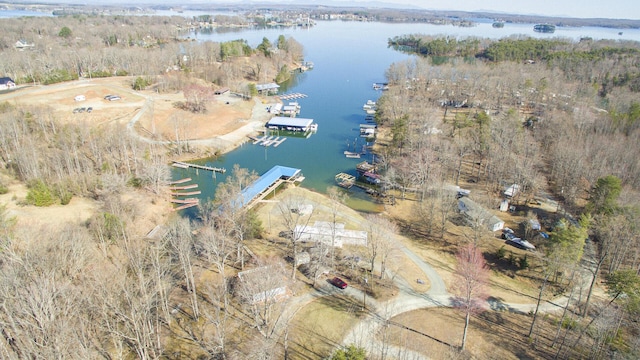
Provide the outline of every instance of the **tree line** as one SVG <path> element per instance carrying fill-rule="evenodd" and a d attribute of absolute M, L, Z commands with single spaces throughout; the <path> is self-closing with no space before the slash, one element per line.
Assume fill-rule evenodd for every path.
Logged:
<path fill-rule="evenodd" d="M 84 78 L 128 75 L 148 79 L 161 91 L 180 90 L 183 82 L 180 78 L 191 76 L 245 93 L 247 81 L 260 83 L 274 81 L 283 68 L 291 69 L 302 60 L 302 46 L 292 38 L 277 39 L 270 51 L 252 49 L 244 40 L 219 43 L 190 41 L 188 35 L 198 22 L 182 17 L 108 16 L 82 15 L 59 17 L 23 18 L 2 19 L 4 31 L 0 38 L 0 47 L 3 51 L 3 61 L 0 65 L 0 72 L 12 78 L 18 84 L 47 84 Z M 18 40 L 28 45 L 18 52 L 15 46 Z M 252 61 L 248 64 L 239 59 L 252 56 Z M 182 75 L 175 75 L 178 70 Z"/>
<path fill-rule="evenodd" d="M 525 205 L 547 191 L 559 200 L 558 209 L 583 218 L 579 221 L 553 223 L 563 217 L 560 210 L 546 222 L 553 230 L 549 239 L 536 239 L 542 257 L 530 259 L 541 284 L 539 299 L 543 296 L 547 282 L 563 288 L 573 300 L 578 299 L 576 307 L 567 307 L 559 322 L 576 321 L 576 328 L 559 328 L 552 346 L 560 357 L 582 356 L 605 358 L 619 350 L 633 358 L 640 349 L 634 339 L 639 330 L 635 322 L 639 314 L 636 309 L 640 246 L 637 227 L 639 208 L 638 161 L 633 154 L 638 153 L 637 94 L 633 84 L 637 75 L 638 47 L 637 43 L 583 40 L 575 43 L 563 40 L 505 39 L 496 41 L 482 40 L 472 60 L 464 52 L 466 45 L 457 40 L 409 35 L 389 40 L 399 50 L 416 52 L 423 55 L 391 66 L 386 73 L 391 88 L 379 98 L 376 120 L 387 133 L 387 146 L 380 146 L 380 155 L 388 186 L 402 192 L 415 191 L 418 201 L 411 229 L 420 238 L 445 241 L 446 222 L 454 218 L 455 195 L 445 189 L 448 184 L 477 184 L 486 191 L 486 195 L 476 193 L 474 199 L 489 208 L 495 208 L 507 184 L 518 184 L 523 190 L 518 204 Z M 603 280 L 611 296 L 605 303 L 590 307 L 592 289 L 598 279 Z M 589 269 L 587 290 L 573 293 L 581 268 Z M 595 262 L 580 266 L 584 246 L 595 249 Z M 529 336 L 535 339 L 537 326 L 534 314 Z M 619 298 L 621 286 L 629 297 Z M 571 355 L 570 346 L 576 347 L 577 354 Z M 444 63 L 437 56 L 450 56 Z M 471 234 L 469 241 L 481 238 Z M 472 224 L 474 235 L 479 227 Z M 596 324 L 600 333 L 594 334 Z"/>

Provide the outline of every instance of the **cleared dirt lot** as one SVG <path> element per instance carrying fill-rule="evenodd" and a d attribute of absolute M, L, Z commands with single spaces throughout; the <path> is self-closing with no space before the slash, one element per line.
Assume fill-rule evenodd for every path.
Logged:
<path fill-rule="evenodd" d="M 174 103 L 185 100 L 182 92 L 168 93 L 159 93 L 151 91 L 134 91 L 131 86 L 132 79 L 128 77 L 113 77 L 70 82 L 46 86 L 24 86 L 15 91 L 0 95 L 0 101 L 6 101 L 18 105 L 48 106 L 51 110 L 51 116 L 64 123 L 85 122 L 90 126 L 99 126 L 115 122 L 123 124 L 128 123 L 142 110 L 135 128 L 141 136 L 161 141 L 174 141 L 178 136 L 180 140 L 199 140 L 208 139 L 230 133 L 242 127 L 255 116 L 267 114 L 266 105 L 258 108 L 253 100 L 245 100 L 228 92 L 219 96 L 207 104 L 207 111 L 199 115 L 175 108 Z M 121 99 L 110 101 L 104 98 L 108 95 L 118 95 Z M 89 108 L 93 111 L 74 112 L 74 108 Z M 85 100 L 76 102 L 75 97 L 83 95 Z M 254 114 L 255 108 L 264 110 L 262 114 Z M 263 115 L 260 120 L 266 121 Z"/>

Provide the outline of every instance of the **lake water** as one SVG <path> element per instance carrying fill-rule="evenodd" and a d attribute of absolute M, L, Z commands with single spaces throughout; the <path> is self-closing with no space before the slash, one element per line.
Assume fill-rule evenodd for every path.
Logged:
<path fill-rule="evenodd" d="M 640 30 L 623 30 L 623 36 L 617 34 L 621 30 L 595 27 L 575 28 L 558 28 L 554 34 L 537 33 L 533 31 L 533 24 L 505 24 L 504 28 L 492 28 L 490 19 L 470 28 L 421 24 L 396 24 L 365 22 L 320 21 L 312 28 L 286 28 L 195 33 L 190 35 L 200 41 L 225 41 L 244 39 L 254 48 L 261 43 L 264 36 L 274 43 L 279 35 L 291 36 L 303 45 L 305 50 L 305 59 L 315 64 L 314 69 L 298 76 L 286 91 L 308 94 L 307 98 L 297 100 L 302 109 L 299 117 L 312 118 L 319 126 L 317 133 L 308 138 L 289 138 L 277 148 L 254 145 L 250 142 L 221 157 L 200 162 L 212 166 L 232 169 L 235 164 L 262 174 L 273 166 L 278 165 L 300 168 L 305 176 L 302 186 L 320 192 L 325 192 L 328 187 L 335 186 L 334 175 L 340 172 L 355 174 L 355 165 L 364 160 L 372 161 L 371 153 L 357 160 L 346 158 L 342 151 L 353 150 L 354 142 L 359 150 L 364 143 L 359 136 L 359 124 L 365 123 L 362 106 L 368 99 L 375 100 L 382 94 L 372 88 L 372 83 L 385 81 L 384 74 L 390 64 L 407 59 L 411 56 L 387 48 L 387 39 L 398 35 L 417 34 L 445 35 L 460 37 L 474 36 L 492 38 L 500 38 L 520 34 L 538 38 L 564 37 L 576 40 L 586 36 L 596 39 L 630 39 L 640 41 Z M 200 171 L 197 176 L 194 170 L 174 169 L 173 178 L 191 177 L 199 183 L 202 199 L 213 198 L 216 184 L 224 180 L 225 175 L 217 174 L 214 179 L 210 173 Z M 356 195 L 350 206 L 366 210 L 372 210 L 362 196 Z"/>
<path fill-rule="evenodd" d="M 26 10 L 0 10 L 0 18 L 4 18 L 27 17 L 36 17 L 49 16 L 53 16 L 51 12 L 28 11 Z"/>

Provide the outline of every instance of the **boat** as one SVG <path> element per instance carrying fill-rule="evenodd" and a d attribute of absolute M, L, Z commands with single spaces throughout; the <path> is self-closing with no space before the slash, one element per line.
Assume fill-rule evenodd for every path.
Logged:
<path fill-rule="evenodd" d="M 535 25 L 534 26 L 534 31 L 538 32 L 547 33 L 554 33 L 556 28 L 555 25 L 551 24 L 537 24 Z"/>
<path fill-rule="evenodd" d="M 368 161 L 364 161 L 356 165 L 356 169 L 359 174 L 362 175 L 367 172 L 374 173 L 376 170 L 377 166 L 374 164 L 368 162 Z"/>
<path fill-rule="evenodd" d="M 344 151 L 344 155 L 348 158 L 360 158 L 361 154 L 359 153 L 352 152 L 348 151 Z"/>
<path fill-rule="evenodd" d="M 345 173 L 340 173 L 335 176 L 335 180 L 338 186 L 348 189 L 352 187 L 355 183 L 355 176 Z"/>

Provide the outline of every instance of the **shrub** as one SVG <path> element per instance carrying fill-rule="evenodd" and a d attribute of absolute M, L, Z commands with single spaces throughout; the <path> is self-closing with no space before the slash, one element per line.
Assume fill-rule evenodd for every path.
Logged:
<path fill-rule="evenodd" d="M 134 90 L 142 90 L 144 89 L 151 84 L 151 83 L 150 79 L 141 77 L 137 77 L 134 82 L 133 87 Z"/>
<path fill-rule="evenodd" d="M 3 184 L 0 184 L 0 195 L 3 194 L 9 193 L 8 192 L 8 187 Z"/>
<path fill-rule="evenodd" d="M 29 186 L 29 190 L 26 199 L 26 203 L 41 207 L 50 206 L 56 202 L 56 198 L 51 190 L 42 180 L 37 180 Z"/>
<path fill-rule="evenodd" d="M 61 205 L 68 205 L 70 202 L 73 196 L 74 195 L 70 192 L 66 191 L 62 191 L 62 192 L 59 197 L 60 197 Z"/>
<path fill-rule="evenodd" d="M 504 245 L 497 249 L 496 252 L 496 256 L 499 260 L 503 258 L 506 254 L 506 250 Z"/>
<path fill-rule="evenodd" d="M 518 259 L 518 265 L 522 270 L 529 268 L 530 265 L 527 258 L 527 255 L 524 255 L 524 256 Z"/>

